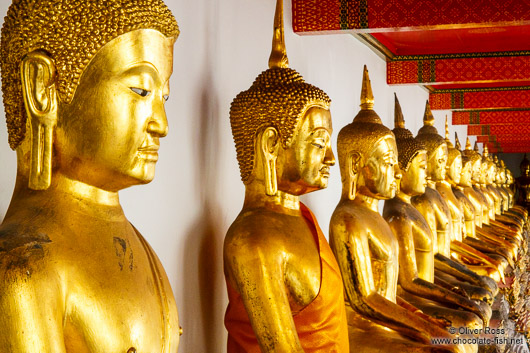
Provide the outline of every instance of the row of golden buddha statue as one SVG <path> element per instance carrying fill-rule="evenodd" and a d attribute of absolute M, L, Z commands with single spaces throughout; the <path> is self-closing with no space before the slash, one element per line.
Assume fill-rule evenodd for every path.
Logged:
<path fill-rule="evenodd" d="M 243 208 L 228 231 L 224 246 L 224 264 L 229 301 L 225 317 L 229 353 L 258 352 L 475 352 L 478 344 L 432 343 L 435 338 L 454 339 L 449 327 L 483 328 L 489 325 L 491 305 L 508 268 L 515 266 L 527 249 L 523 231 L 528 211 L 515 205 L 509 170 L 491 159 L 486 148 L 482 156 L 467 141 L 465 149 L 438 134 L 427 102 L 423 126 L 415 138 L 407 128 L 396 96 L 395 129 L 386 128 L 374 110 L 374 100 L 366 66 L 363 75 L 360 113 L 338 135 L 338 156 L 343 187 L 342 197 L 331 218 L 328 243 L 311 211 L 298 200 L 301 195 L 326 188 L 335 159 L 331 146 L 330 97 L 288 66 L 283 30 L 283 1 L 277 1 L 270 67 L 232 101 L 230 120 L 245 192 Z M 11 4 L 2 29 L 0 56 L 3 95 L 11 148 L 16 149 L 18 170 L 14 193 L 0 231 L 0 352 L 177 352 L 180 331 L 175 301 L 165 271 L 150 246 L 125 217 L 118 198 L 118 190 L 153 180 L 160 139 L 168 133 L 164 107 L 172 68 L 172 47 L 180 31 L 172 14 L 161 0 L 124 1 L 22 0 Z M 383 215 L 378 214 L 378 201 L 385 200 Z"/>

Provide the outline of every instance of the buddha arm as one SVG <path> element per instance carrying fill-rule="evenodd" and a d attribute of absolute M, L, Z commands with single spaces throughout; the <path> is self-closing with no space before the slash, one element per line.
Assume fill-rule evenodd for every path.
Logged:
<path fill-rule="evenodd" d="M 240 294 L 254 332 L 262 351 L 266 353 L 278 352 L 295 353 L 303 353 L 291 312 L 286 286 L 284 282 L 284 260 L 281 252 L 275 252 L 266 244 L 261 244 L 233 241 L 228 244 L 225 243 L 224 254 L 225 271 L 229 284 Z"/>
<path fill-rule="evenodd" d="M 399 274 L 399 282 L 402 288 L 406 291 L 424 298 L 436 301 L 436 302 L 457 305 L 463 308 L 471 311 L 482 317 L 485 322 L 488 320 L 482 312 L 480 307 L 476 303 L 441 286 L 418 277 L 412 230 L 411 226 L 407 221 L 403 221 L 401 217 L 394 217 L 389 223 L 390 227 L 398 239 L 400 251 L 399 252 L 399 261 L 400 265 Z"/>
<path fill-rule="evenodd" d="M 453 241 L 451 245 L 451 250 L 459 253 L 463 256 L 467 258 L 472 261 L 478 261 L 488 267 L 495 269 L 499 266 L 499 262 L 493 259 L 474 248 L 465 243 L 457 241 Z"/>
<path fill-rule="evenodd" d="M 463 265 L 446 257 L 441 254 L 435 254 L 435 269 L 451 275 L 459 279 L 470 283 L 479 286 L 483 286 L 484 283 L 481 277 Z"/>
<path fill-rule="evenodd" d="M 363 230 L 351 229 L 352 222 L 336 221 L 335 216 L 331 220 L 330 233 L 330 245 L 337 259 L 342 275 L 347 299 L 354 310 L 371 320 L 423 343 L 430 344 L 430 339 L 436 337 L 448 337 L 447 331 L 422 319 L 417 315 L 377 293 L 374 283 L 370 254 L 369 240 L 365 235 Z"/>
<path fill-rule="evenodd" d="M 61 287 L 54 271 L 46 269 L 44 264 L 38 259 L 29 259 L 35 256 L 36 249 L 25 251 L 21 249 L 15 249 L 7 253 L 0 252 L 0 273 L 3 280 L 0 284 L 0 341 L 0 352 L 30 353 L 34 352 L 45 353 L 66 353 L 63 329 L 63 316 L 64 310 L 63 295 L 61 295 Z"/>

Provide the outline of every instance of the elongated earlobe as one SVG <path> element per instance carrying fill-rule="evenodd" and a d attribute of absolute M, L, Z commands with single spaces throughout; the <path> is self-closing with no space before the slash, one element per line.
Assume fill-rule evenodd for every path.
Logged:
<path fill-rule="evenodd" d="M 263 131 L 261 138 L 261 148 L 264 158 L 265 166 L 264 164 L 265 180 L 265 190 L 267 195 L 274 196 L 278 193 L 276 164 L 278 153 L 279 148 L 279 144 L 278 133 L 276 129 L 272 127 L 268 127 Z"/>
<path fill-rule="evenodd" d="M 358 153 L 353 152 L 349 157 L 349 163 L 350 169 L 349 167 L 350 180 L 348 197 L 350 200 L 354 200 L 356 195 L 356 186 L 358 179 L 359 171 L 360 167 L 361 155 Z"/>
<path fill-rule="evenodd" d="M 52 163 L 53 134 L 57 121 L 57 96 L 55 88 L 55 66 L 52 60 L 43 52 L 36 51 L 29 54 L 23 59 L 21 67 L 22 88 L 25 106 L 30 128 L 26 137 L 31 140 L 29 182 L 29 188 L 36 190 L 45 190 L 51 185 Z"/>

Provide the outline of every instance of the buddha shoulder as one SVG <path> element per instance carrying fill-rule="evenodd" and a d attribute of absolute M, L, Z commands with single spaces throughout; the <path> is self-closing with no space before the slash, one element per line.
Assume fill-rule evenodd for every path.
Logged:
<path fill-rule="evenodd" d="M 374 212 L 363 207 L 355 204 L 352 201 L 347 203 L 340 203 L 335 210 L 331 218 L 330 225 L 330 232 L 336 234 L 344 233 L 353 236 L 363 234 L 366 229 L 367 222 L 370 223 Z M 379 214 L 376 215 L 380 217 Z"/>
<path fill-rule="evenodd" d="M 48 236 L 33 229 L 25 229 L 22 227 L 17 227 L 7 224 L 3 224 L 0 228 L 0 277 L 4 279 L 0 283 L 0 293 L 4 294 L 16 291 L 21 294 L 22 287 L 31 288 L 38 288 L 41 284 L 49 287 L 57 276 L 58 272 L 52 269 L 54 261 L 50 246 L 52 242 Z"/>
<path fill-rule="evenodd" d="M 296 217 L 265 210 L 255 210 L 241 213 L 229 228 L 224 244 L 225 248 L 225 256 L 232 254 L 242 254 L 250 250 L 255 250 L 264 249 L 268 252 L 280 251 L 285 248 L 286 244 L 295 239 L 299 233 L 309 229 L 306 224 L 304 218 L 300 216 Z"/>

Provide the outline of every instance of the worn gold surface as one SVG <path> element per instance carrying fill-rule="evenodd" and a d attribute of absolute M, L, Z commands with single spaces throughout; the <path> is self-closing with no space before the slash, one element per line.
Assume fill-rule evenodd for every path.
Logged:
<path fill-rule="evenodd" d="M 127 220 L 119 203 L 118 191 L 129 186 L 146 183 L 153 179 L 158 155 L 159 139 L 167 134 L 168 129 L 164 106 L 169 91 L 173 46 L 178 31 L 175 20 L 161 1 L 134 2 L 123 7 L 116 1 L 103 6 L 98 2 L 56 1 L 17 1 L 10 9 L 2 33 L 2 83 L 12 146 L 16 147 L 18 168 L 14 194 L 0 231 L 0 352 L 177 352 L 179 340 L 179 325 L 176 307 L 169 281 L 160 262 L 147 242 Z M 77 11 L 87 12 L 80 23 Z"/>
<path fill-rule="evenodd" d="M 335 161 L 331 146 L 332 123 L 329 109 L 330 99 L 323 91 L 305 82 L 299 73 L 288 67 L 283 35 L 283 3 L 279 0 L 276 9 L 273 44 L 268 70 L 261 73 L 250 88 L 237 96 L 231 105 L 230 118 L 242 178 L 245 185 L 245 200 L 241 212 L 228 230 L 224 244 L 224 270 L 231 300 L 224 320 L 229 333 L 228 352 L 259 349 L 263 352 L 304 352 L 311 343 L 300 337 L 295 324 L 298 314 L 315 302 L 324 281 L 318 245 L 315 241 L 314 228 L 302 215 L 298 196 L 327 187 L 330 170 Z M 336 334 L 343 329 L 345 345 L 347 345 L 346 323 L 343 305 L 342 310 L 343 319 L 339 312 L 327 318 L 328 327 L 336 331 L 327 333 L 327 342 L 320 341 L 308 352 L 339 343 Z M 326 296 L 336 302 L 342 303 L 343 294 L 341 288 L 322 288 Z M 317 332 L 321 317 L 310 318 L 315 324 L 314 337 L 322 337 L 322 332 Z M 242 310 L 250 322 L 240 322 L 236 318 Z"/>
<path fill-rule="evenodd" d="M 397 148 L 393 133 L 381 124 L 381 120 L 373 110 L 374 101 L 367 70 L 365 66 L 361 99 L 361 110 L 351 123 L 346 126 L 340 131 L 338 139 L 338 152 L 343 186 L 342 197 L 332 216 L 330 226 L 330 243 L 339 263 L 343 277 L 348 307 L 348 322 L 350 329 L 350 351 L 376 352 L 394 350 L 398 351 L 423 352 L 434 350 L 428 344 L 431 337 L 444 337 L 448 334 L 430 318 L 419 313 L 417 309 L 396 296 L 399 267 L 399 245 L 395 235 L 378 212 L 377 206 L 379 200 L 388 200 L 395 196 L 400 175 L 397 160 Z M 401 338 L 397 333 L 409 336 L 412 340 Z M 425 247 L 432 246 L 429 238 Z M 448 349 L 456 350 L 461 347 L 449 347 Z"/>
<path fill-rule="evenodd" d="M 416 138 L 425 143 L 428 154 L 427 179 L 428 184 L 425 194 L 412 197 L 412 203 L 425 218 L 432 232 L 437 235 L 438 248 L 435 257 L 436 279 L 450 283 L 455 287 L 464 290 L 473 299 L 490 301 L 492 297 L 489 280 L 478 275 L 458 262 L 451 259 L 451 248 L 454 237 L 451 211 L 447 202 L 437 189 L 436 184 L 441 185 L 445 178 L 448 155 L 447 142 L 437 133 L 429 106 L 427 102 L 424 117 L 424 126 L 420 129 Z M 485 305 L 475 312 L 483 318 L 485 325 L 488 321 L 492 309 Z M 447 183 L 448 191 L 452 187 Z"/>
<path fill-rule="evenodd" d="M 408 167 L 401 170 L 402 176 L 399 191 L 395 198 L 385 201 L 383 215 L 397 239 L 399 244 L 399 283 L 403 297 L 434 317 L 446 320 L 453 325 L 467 325 L 482 324 L 477 316 L 469 312 L 453 309 L 448 306 L 479 311 L 478 306 L 467 298 L 450 290 L 452 286 L 448 284 L 442 286 L 440 280 L 435 278 L 434 252 L 433 245 L 435 240 L 427 222 L 420 212 L 411 205 L 411 197 L 423 194 L 426 188 L 427 152 L 424 146 L 415 140 L 410 132 L 404 128 L 404 121 L 401 114 L 396 114 L 394 132 L 396 139 L 398 151 L 406 149 L 413 157 Z M 407 155 L 399 155 L 398 159 L 407 158 Z M 400 103 L 396 99 L 396 104 Z M 401 109 L 396 109 L 397 113 Z"/>

